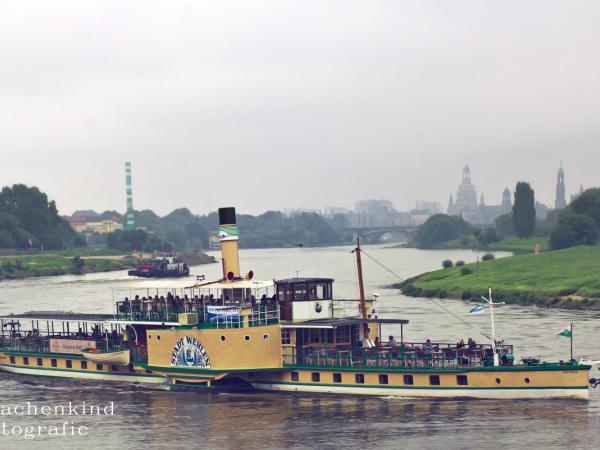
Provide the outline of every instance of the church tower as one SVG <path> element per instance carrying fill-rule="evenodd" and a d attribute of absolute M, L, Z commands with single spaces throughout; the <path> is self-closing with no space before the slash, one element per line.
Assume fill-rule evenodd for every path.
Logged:
<path fill-rule="evenodd" d="M 566 206 L 565 186 L 564 179 L 564 171 L 561 163 L 557 176 L 556 195 L 555 203 L 555 207 L 557 210 L 565 208 Z"/>
<path fill-rule="evenodd" d="M 505 212 L 510 212 L 512 209 L 512 205 L 511 194 L 508 188 L 504 188 L 506 189 L 503 191 L 502 200 L 502 211 Z"/>

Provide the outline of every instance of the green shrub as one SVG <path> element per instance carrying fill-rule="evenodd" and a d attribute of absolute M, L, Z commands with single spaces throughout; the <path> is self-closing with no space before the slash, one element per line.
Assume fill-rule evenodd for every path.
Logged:
<path fill-rule="evenodd" d="M 465 265 L 465 262 L 461 260 L 458 260 L 455 264 L 456 267 L 461 267 Z"/>
<path fill-rule="evenodd" d="M 451 260 L 447 259 L 442 262 L 443 269 L 444 267 L 445 269 L 453 267 L 453 262 Z"/>
<path fill-rule="evenodd" d="M 468 275 L 473 273 L 473 270 L 466 266 L 461 268 L 460 272 L 462 276 Z"/>
<path fill-rule="evenodd" d="M 495 259 L 495 257 L 494 255 L 490 253 L 487 253 L 483 255 L 481 259 L 483 260 L 481 261 L 486 261 Z"/>

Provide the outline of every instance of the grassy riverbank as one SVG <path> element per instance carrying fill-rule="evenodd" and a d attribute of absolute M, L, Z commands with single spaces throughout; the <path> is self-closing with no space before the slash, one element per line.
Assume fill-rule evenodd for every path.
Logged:
<path fill-rule="evenodd" d="M 78 264 L 73 262 L 73 257 L 56 254 L 39 254 L 28 256 L 8 256 L 0 257 L 0 280 L 5 279 L 17 279 L 31 277 L 52 276 L 70 274 L 76 274 L 122 270 L 135 266 L 135 260 L 126 258 L 120 259 L 98 258 L 88 257 L 82 258 Z"/>
<path fill-rule="evenodd" d="M 600 309 L 600 246 L 580 246 L 557 251 L 549 251 L 538 254 L 525 254 L 488 261 L 426 273 L 405 281 L 402 289 L 405 294 L 415 296 L 438 297 L 447 297 L 478 300 L 491 286 L 494 291 L 496 299 L 515 304 L 570 308 L 575 309 Z"/>
<path fill-rule="evenodd" d="M 470 249 L 489 251 L 505 251 L 520 254 L 533 253 L 536 244 L 540 245 L 541 252 L 549 250 L 548 237 L 541 237 L 525 239 L 521 239 L 514 237 L 509 237 L 497 242 L 484 246 L 479 245 L 476 241 L 475 243 L 472 235 L 467 237 L 461 238 L 443 242 L 431 248 L 435 250 Z M 400 245 L 394 247 L 400 247 L 419 248 L 409 243 Z"/>

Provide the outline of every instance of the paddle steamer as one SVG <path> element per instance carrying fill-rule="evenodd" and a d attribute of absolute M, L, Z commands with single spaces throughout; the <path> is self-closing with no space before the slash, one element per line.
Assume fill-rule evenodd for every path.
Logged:
<path fill-rule="evenodd" d="M 512 346 L 494 340 L 489 343 L 462 347 L 454 343 L 406 342 L 405 330 L 408 320 L 378 317 L 375 311 L 377 297 L 367 299 L 363 290 L 360 245 L 355 248 L 359 278 L 359 299 L 334 299 L 332 278 L 297 278 L 263 281 L 255 280 L 252 272 L 241 275 L 238 251 L 238 229 L 233 208 L 221 208 L 219 212 L 223 276 L 220 280 L 179 287 L 166 293 L 147 289 L 138 296 L 117 301 L 114 314 L 89 314 L 33 312 L 2 317 L 2 335 L 0 339 L 0 370 L 16 374 L 151 383 L 221 389 L 237 381 L 258 390 L 410 397 L 539 398 L 561 397 L 588 398 L 588 378 L 590 366 L 571 362 L 515 361 Z"/>

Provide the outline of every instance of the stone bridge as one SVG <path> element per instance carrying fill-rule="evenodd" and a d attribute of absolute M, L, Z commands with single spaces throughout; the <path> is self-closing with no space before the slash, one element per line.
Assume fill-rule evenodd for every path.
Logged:
<path fill-rule="evenodd" d="M 418 227 L 417 225 L 392 225 L 388 226 L 355 226 L 357 227 L 350 226 L 345 229 L 352 232 L 366 243 L 374 243 L 379 242 L 384 234 L 389 233 L 404 235 L 407 240 L 415 233 Z"/>

